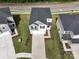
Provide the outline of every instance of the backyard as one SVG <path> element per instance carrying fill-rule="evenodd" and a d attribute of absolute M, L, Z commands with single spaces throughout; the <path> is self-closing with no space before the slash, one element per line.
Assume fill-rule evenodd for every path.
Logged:
<path fill-rule="evenodd" d="M 17 28 L 19 35 L 18 36 L 13 38 L 14 45 L 15 47 L 16 53 L 21 52 L 27 52 L 31 53 L 31 49 L 32 43 L 31 35 L 29 33 L 28 27 L 29 15 L 25 14 L 20 14 L 22 15 L 13 15 L 14 18 L 17 26 Z M 52 24 L 51 35 L 52 38 L 51 39 L 47 39 L 45 40 L 46 50 L 46 55 L 48 59 L 73 59 L 72 53 L 70 52 L 64 52 L 63 49 L 62 45 L 59 39 L 59 37 L 56 26 L 55 22 L 57 22 L 55 20 L 57 15 L 54 15 L 53 17 L 53 21 L 54 20 Z M 18 42 L 19 39 L 21 39 L 21 42 Z M 25 58 L 17 58 L 20 59 L 27 59 Z"/>

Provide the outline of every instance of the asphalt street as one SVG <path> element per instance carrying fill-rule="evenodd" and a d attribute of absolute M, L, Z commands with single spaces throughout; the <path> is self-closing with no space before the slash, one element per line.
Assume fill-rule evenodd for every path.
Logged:
<path fill-rule="evenodd" d="M 10 4 L 3 3 L 5 4 L 0 4 L 0 8 L 6 7 L 10 7 L 11 11 L 24 11 L 28 13 L 30 13 L 31 9 L 31 8 L 36 7 L 49 7 L 51 10 L 51 12 L 56 12 L 60 11 L 60 12 L 64 11 L 75 10 L 79 10 L 79 2 L 74 2 L 76 3 L 64 3 L 66 4 L 60 3 L 53 3 L 39 4 L 14 4 L 10 3 L 12 4 L 8 3 Z"/>

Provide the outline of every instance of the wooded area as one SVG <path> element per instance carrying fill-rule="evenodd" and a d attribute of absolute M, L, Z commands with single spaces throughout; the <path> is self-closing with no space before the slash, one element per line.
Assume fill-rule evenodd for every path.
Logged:
<path fill-rule="evenodd" d="M 77 1 L 75 0 L 0 0 L 0 2 L 4 2 L 13 3 L 20 3 L 33 2 L 66 2 L 73 1 Z"/>

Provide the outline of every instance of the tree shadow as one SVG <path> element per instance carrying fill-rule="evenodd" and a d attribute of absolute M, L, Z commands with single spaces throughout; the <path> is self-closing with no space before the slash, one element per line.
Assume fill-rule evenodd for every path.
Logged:
<path fill-rule="evenodd" d="M 19 23 L 21 19 L 20 20 L 20 15 L 13 15 L 14 20 L 16 24 L 16 27 L 18 27 Z"/>

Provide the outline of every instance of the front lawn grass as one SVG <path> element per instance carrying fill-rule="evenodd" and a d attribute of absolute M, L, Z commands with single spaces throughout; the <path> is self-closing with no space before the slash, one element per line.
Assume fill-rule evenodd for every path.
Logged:
<path fill-rule="evenodd" d="M 16 53 L 21 52 L 31 52 L 31 43 L 32 45 L 31 37 L 29 33 L 28 26 L 29 15 L 25 14 L 20 14 L 22 15 L 13 15 L 14 19 L 16 23 L 17 28 L 19 35 L 18 36 L 13 38 L 13 41 Z M 18 39 L 21 39 L 21 42 L 18 42 Z"/>
<path fill-rule="evenodd" d="M 51 31 L 51 38 L 50 39 L 46 39 L 45 41 L 46 45 L 45 43 L 46 47 L 46 54 L 48 59 L 73 59 L 73 56 L 71 52 L 64 52 L 62 44 L 61 44 L 59 36 L 56 25 L 56 17 L 59 15 L 53 15 L 53 19 Z"/>

